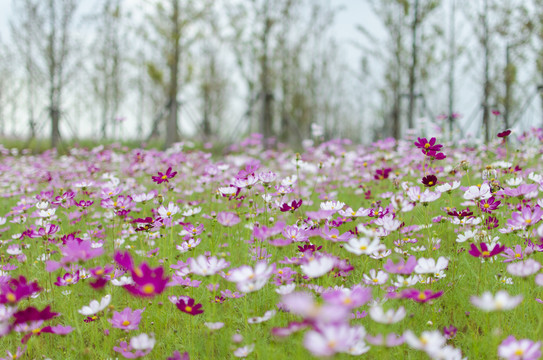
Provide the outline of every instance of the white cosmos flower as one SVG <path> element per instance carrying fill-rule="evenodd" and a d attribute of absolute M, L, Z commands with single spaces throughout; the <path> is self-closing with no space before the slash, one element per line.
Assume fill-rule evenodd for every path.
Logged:
<path fill-rule="evenodd" d="M 100 303 L 96 300 L 92 300 L 89 305 L 90 306 L 83 306 L 78 312 L 83 315 L 88 316 L 93 315 L 105 309 L 109 304 L 111 300 L 111 296 L 112 295 L 108 294 L 101 299 Z"/>
<path fill-rule="evenodd" d="M 421 336 L 417 337 L 412 331 L 408 330 L 404 332 L 404 337 L 408 345 L 412 348 L 419 350 L 423 350 L 428 352 L 432 352 L 436 351 L 444 346 L 446 342 L 446 340 L 439 330 L 430 331 L 426 331 L 422 332 Z"/>
<path fill-rule="evenodd" d="M 460 243 L 472 238 L 477 235 L 477 231 L 468 230 L 463 234 L 459 234 L 456 240 L 456 241 Z"/>
<path fill-rule="evenodd" d="M 151 337 L 145 333 L 143 333 L 139 335 L 130 339 L 130 346 L 135 350 L 148 350 L 153 349 L 154 346 L 156 341 L 154 337 Z"/>
<path fill-rule="evenodd" d="M 323 256 L 316 259 L 311 260 L 307 263 L 300 266 L 305 275 L 311 278 L 316 278 L 321 276 L 327 273 L 333 269 L 335 263 L 335 259 L 325 256 Z"/>
<path fill-rule="evenodd" d="M 111 280 L 111 283 L 115 286 L 122 286 L 127 285 L 135 283 L 134 282 L 132 278 L 128 276 L 122 276 L 118 279 L 115 279 Z"/>
<path fill-rule="evenodd" d="M 491 197 L 491 191 L 490 187 L 488 183 L 484 183 L 480 186 L 470 186 L 466 192 L 464 194 L 464 199 L 468 200 L 483 199 L 487 199 Z"/>
<path fill-rule="evenodd" d="M 370 239 L 366 238 L 356 239 L 358 238 L 351 238 L 347 244 L 344 247 L 346 250 L 356 255 L 360 255 L 364 254 L 368 255 L 379 250 L 380 248 L 385 246 L 381 245 L 379 239 L 377 238 Z"/>
<path fill-rule="evenodd" d="M 236 349 L 234 352 L 234 356 L 242 358 L 246 357 L 253 351 L 255 346 L 254 344 L 252 344 Z"/>
<path fill-rule="evenodd" d="M 261 317 L 253 317 L 248 319 L 247 322 L 250 324 L 255 324 L 264 322 L 269 320 L 275 316 L 276 312 L 275 310 L 269 310 Z"/>
<path fill-rule="evenodd" d="M 377 305 L 370 308 L 369 314 L 371 318 L 375 321 L 379 323 L 387 324 L 391 324 L 396 323 L 404 319 L 406 315 L 406 309 L 402 306 L 399 307 L 398 310 L 390 309 L 385 312 L 381 306 Z"/>
<path fill-rule="evenodd" d="M 452 185 L 448 183 L 436 186 L 436 191 L 440 192 L 441 193 L 445 192 L 449 192 L 456 189 L 460 186 L 460 182 L 458 181 L 454 181 Z"/>
<path fill-rule="evenodd" d="M 275 288 L 276 293 L 280 294 L 281 295 L 285 295 L 290 293 L 293 292 L 296 286 L 295 282 L 290 284 L 279 286 L 276 290 Z"/>
<path fill-rule="evenodd" d="M 340 210 L 344 207 L 345 203 L 338 201 L 328 201 L 320 204 L 320 209 L 325 210 Z"/>
<path fill-rule="evenodd" d="M 488 312 L 498 310 L 509 310 L 514 308 L 522 302 L 524 296 L 520 295 L 511 297 L 506 291 L 502 290 L 497 292 L 495 296 L 488 292 L 483 293 L 482 297 L 472 296 L 471 299 L 472 304 L 481 309 Z"/>
<path fill-rule="evenodd" d="M 425 259 L 427 258 L 419 258 L 415 267 L 414 271 L 419 274 L 434 273 L 438 273 L 446 268 L 448 265 L 449 260 L 442 256 L 437 259 L 437 263 L 435 259 L 431 258 Z"/>

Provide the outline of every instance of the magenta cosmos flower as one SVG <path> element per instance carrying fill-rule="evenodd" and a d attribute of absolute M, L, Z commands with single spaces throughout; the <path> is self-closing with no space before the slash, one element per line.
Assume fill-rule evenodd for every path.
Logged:
<path fill-rule="evenodd" d="M 427 154 L 428 151 L 440 151 L 443 145 L 439 144 L 436 144 L 436 138 L 432 137 L 429 141 L 425 138 L 420 138 L 419 136 L 418 140 L 414 144 L 417 148 L 421 149 L 424 154 Z"/>
<path fill-rule="evenodd" d="M 504 245 L 496 244 L 491 248 L 493 249 L 489 249 L 487 244 L 483 242 L 480 245 L 480 250 L 475 244 L 471 243 L 471 249 L 467 252 L 471 255 L 475 257 L 479 257 L 488 258 L 496 255 L 504 251 L 505 247 Z"/>
<path fill-rule="evenodd" d="M 401 293 L 401 297 L 404 298 L 409 298 L 415 301 L 420 303 L 424 303 L 429 301 L 433 299 L 441 297 L 443 295 L 443 291 L 440 291 L 435 293 L 428 289 L 423 291 L 420 291 L 416 289 L 406 289 Z"/>
<path fill-rule="evenodd" d="M 165 173 L 160 172 L 159 171 L 157 176 L 152 176 L 152 180 L 158 184 L 160 184 L 164 182 L 169 182 L 169 178 L 170 179 L 176 176 L 177 172 L 173 172 L 172 169 L 172 167 L 169 167 Z"/>
<path fill-rule="evenodd" d="M 134 295 L 144 297 L 151 297 L 162 293 L 164 290 L 169 280 L 169 277 L 164 277 L 164 269 L 160 266 L 156 268 L 150 268 L 148 264 L 144 262 L 139 267 L 132 269 L 131 273 L 134 284 L 125 285 L 124 288 Z"/>
<path fill-rule="evenodd" d="M 28 283 L 25 277 L 21 275 L 18 279 L 14 278 L 10 279 L 7 283 L 0 285 L 0 304 L 11 303 L 15 303 L 21 300 L 30 296 L 34 293 L 41 291 L 41 289 L 36 282 Z"/>
<path fill-rule="evenodd" d="M 297 209 L 302 205 L 303 201 L 302 199 L 298 200 L 299 201 L 294 200 L 290 203 L 292 204 L 284 203 L 283 203 L 279 210 L 282 212 L 294 211 Z"/>
<path fill-rule="evenodd" d="M 491 197 L 486 200 L 480 200 L 479 204 L 479 208 L 484 212 L 486 213 L 490 213 L 498 208 L 498 206 L 502 203 L 499 201 L 495 201 L 495 197 Z"/>
<path fill-rule="evenodd" d="M 108 319 L 114 328 L 117 328 L 129 331 L 132 330 L 137 330 L 139 326 L 141 319 L 141 314 L 146 309 L 138 309 L 133 311 L 128 307 L 121 312 L 114 312 L 112 319 Z"/>
<path fill-rule="evenodd" d="M 526 227 L 534 224 L 541 220 L 543 214 L 543 210 L 538 206 L 535 207 L 533 211 L 529 206 L 525 206 L 527 207 L 522 208 L 521 212 L 513 212 L 511 215 L 511 219 L 508 219 L 507 223 L 513 227 Z"/>
<path fill-rule="evenodd" d="M 176 307 L 183 312 L 194 316 L 200 314 L 204 312 L 201 308 L 202 308 L 202 304 L 195 304 L 195 300 L 189 297 L 180 297 L 180 298 L 176 304 Z"/>

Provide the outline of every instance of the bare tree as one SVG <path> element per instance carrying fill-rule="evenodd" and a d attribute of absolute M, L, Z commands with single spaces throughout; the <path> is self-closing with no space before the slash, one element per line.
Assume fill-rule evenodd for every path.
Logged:
<path fill-rule="evenodd" d="M 179 139 L 179 128 L 178 124 L 180 108 L 179 97 L 183 85 L 189 81 L 192 74 L 191 56 L 190 51 L 194 43 L 201 38 L 197 25 L 206 17 L 211 5 L 211 0 L 205 0 L 201 1 L 170 0 L 166 1 L 153 1 L 154 13 L 147 17 L 147 22 L 150 26 L 145 33 L 148 42 L 155 53 L 163 56 L 156 57 L 148 62 L 148 73 L 156 84 L 162 89 L 167 100 L 165 106 L 167 110 L 166 125 L 165 146 L 169 147 Z M 160 120 L 158 116 L 153 125 L 152 136 L 157 134 Z M 164 65 L 169 76 L 165 76 L 163 71 Z"/>
<path fill-rule="evenodd" d="M 124 60 L 122 54 L 123 35 L 122 22 L 123 12 L 121 0 L 103 0 L 100 12 L 94 16 L 97 25 L 96 32 L 96 38 L 92 46 L 93 49 L 98 49 L 94 62 L 94 67 L 91 73 L 93 88 L 94 92 L 101 107 L 101 135 L 102 139 L 106 139 L 108 135 L 108 128 L 114 131 L 115 123 L 114 118 L 119 115 L 119 111 L 123 98 L 122 73 Z"/>

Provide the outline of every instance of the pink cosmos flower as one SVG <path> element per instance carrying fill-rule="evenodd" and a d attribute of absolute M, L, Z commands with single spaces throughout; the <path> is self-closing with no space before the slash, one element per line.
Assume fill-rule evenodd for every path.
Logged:
<path fill-rule="evenodd" d="M 323 292 L 321 295 L 324 300 L 329 303 L 333 305 L 344 306 L 348 308 L 356 308 L 361 306 L 365 304 L 372 299 L 372 292 L 371 288 L 363 287 L 359 285 L 356 285 L 351 289 L 346 288 L 328 291 Z"/>
<path fill-rule="evenodd" d="M 522 208 L 521 212 L 513 212 L 511 215 L 511 219 L 508 219 L 507 222 L 510 226 L 515 227 L 526 227 L 534 224 L 541 220 L 543 214 L 543 210 L 538 206 L 535 207 L 533 211 L 529 206 L 525 206 L 527 207 Z"/>
<path fill-rule="evenodd" d="M 414 270 L 417 264 L 417 260 L 415 256 L 411 255 L 406 262 L 402 257 L 396 264 L 391 259 L 387 259 L 387 261 L 384 265 L 383 268 L 390 273 L 399 274 L 407 274 L 405 275 L 411 274 Z"/>
<path fill-rule="evenodd" d="M 241 220 L 237 214 L 232 212 L 219 212 L 217 215 L 217 222 L 224 226 L 230 227 L 235 225 L 239 223 Z"/>
<path fill-rule="evenodd" d="M 200 308 L 202 308 L 202 304 L 195 304 L 195 300 L 189 297 L 184 297 L 186 298 L 180 298 L 176 304 L 176 307 L 183 312 L 184 312 L 190 315 L 195 315 L 202 314 L 204 311 Z"/>
<path fill-rule="evenodd" d="M 136 330 L 139 328 L 139 324 L 141 320 L 141 314 L 146 309 L 138 309 L 133 311 L 128 307 L 121 312 L 114 312 L 113 317 L 108 320 L 114 328 L 117 328 L 128 331 L 132 330 Z"/>
<path fill-rule="evenodd" d="M 508 263 L 506 262 L 511 262 L 517 260 L 521 260 L 524 258 L 524 254 L 521 245 L 517 244 L 514 249 L 510 248 L 505 248 L 504 253 L 500 254 L 501 256 L 506 258 L 503 262 Z M 533 251 L 531 247 L 527 247 L 525 251 L 527 255 L 532 253 Z"/>

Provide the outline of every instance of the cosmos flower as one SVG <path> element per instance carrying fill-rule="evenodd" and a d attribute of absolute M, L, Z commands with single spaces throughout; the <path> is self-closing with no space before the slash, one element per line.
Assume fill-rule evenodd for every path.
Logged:
<path fill-rule="evenodd" d="M 483 242 L 480 245 L 480 251 L 479 249 L 474 243 L 470 244 L 471 249 L 467 252 L 471 255 L 475 257 L 479 257 L 486 258 L 492 257 L 502 252 L 505 248 L 505 246 L 498 243 L 494 244 L 491 249 L 489 249 L 487 244 Z"/>
<path fill-rule="evenodd" d="M 209 276 L 213 275 L 229 266 L 231 264 L 223 259 L 219 259 L 213 256 L 211 257 L 207 257 L 203 255 L 199 255 L 196 259 L 190 257 L 187 262 L 192 273 L 203 276 Z"/>
<path fill-rule="evenodd" d="M 317 278 L 327 273 L 333 269 L 335 264 L 335 259 L 327 256 L 321 256 L 310 260 L 301 266 L 301 269 L 304 274 L 311 278 Z"/>
<path fill-rule="evenodd" d="M 172 172 L 172 167 L 169 167 L 165 173 L 160 172 L 159 171 L 157 176 L 152 176 L 152 180 L 158 184 L 160 184 L 164 182 L 169 182 L 169 179 L 171 179 L 176 176 L 177 172 Z"/>
<path fill-rule="evenodd" d="M 371 238 L 351 238 L 345 246 L 344 244 L 344 249 L 356 255 L 363 255 L 361 254 L 369 255 L 377 251 L 385 245 L 380 244 L 380 240 L 377 238 L 369 239 Z"/>
<path fill-rule="evenodd" d="M 420 291 L 416 289 L 407 289 L 401 292 L 400 296 L 403 298 L 409 298 L 415 301 L 420 303 L 424 303 L 429 301 L 433 299 L 441 297 L 443 295 L 443 291 L 439 291 L 434 293 L 433 291 L 429 289 L 422 291 Z"/>
<path fill-rule="evenodd" d="M 195 315 L 202 314 L 204 311 L 200 308 L 202 308 L 202 304 L 195 304 L 195 300 L 189 297 L 188 299 L 184 298 L 180 298 L 176 304 L 176 307 L 181 311 L 194 316 Z"/>
<path fill-rule="evenodd" d="M 414 270 L 417 274 L 438 273 L 443 270 L 447 268 L 449 262 L 450 261 L 446 258 L 442 256 L 437 259 L 437 263 L 435 259 L 431 258 L 425 259 L 427 258 L 419 258 L 416 266 Z"/>
<path fill-rule="evenodd" d="M 244 358 L 248 356 L 249 354 L 253 352 L 255 346 L 254 344 L 250 344 L 243 347 L 237 348 L 233 353 L 235 357 Z"/>
<path fill-rule="evenodd" d="M 535 342 L 529 339 L 522 339 L 518 340 L 512 335 L 510 335 L 499 345 L 498 350 L 498 356 L 503 359 L 512 360 L 538 360 L 541 356 L 541 341 Z"/>
<path fill-rule="evenodd" d="M 141 319 L 141 314 L 146 309 L 139 309 L 132 311 L 128 306 L 121 312 L 114 312 L 112 318 L 108 320 L 114 328 L 118 328 L 124 330 L 137 330 L 139 326 Z"/>
<path fill-rule="evenodd" d="M 150 268 L 148 264 L 144 262 L 138 267 L 132 268 L 131 272 L 133 283 L 131 284 L 124 285 L 124 288 L 132 294 L 136 296 L 145 297 L 151 297 L 160 294 L 164 291 L 170 277 L 164 277 L 164 270 L 161 266 L 154 268 Z"/>
<path fill-rule="evenodd" d="M 471 303 L 482 310 L 489 312 L 489 311 L 502 310 L 509 310 L 514 308 L 522 302 L 524 296 L 520 295 L 511 297 L 506 291 L 502 290 L 497 292 L 494 297 L 490 292 L 485 292 L 481 297 L 473 296 L 471 298 Z"/>
<path fill-rule="evenodd" d="M 541 264 L 537 261 L 533 259 L 527 259 L 527 260 L 519 262 L 509 264 L 507 267 L 507 271 L 513 276 L 526 277 L 534 274 L 538 272 L 541 268 Z"/>
<path fill-rule="evenodd" d="M 383 266 L 384 269 L 390 273 L 399 274 L 405 274 L 407 275 L 412 273 L 417 265 L 417 260 L 415 256 L 411 255 L 406 262 L 402 257 L 396 264 L 391 259 L 387 259 L 387 262 Z"/>
<path fill-rule="evenodd" d="M 397 310 L 390 309 L 385 312 L 381 306 L 377 305 L 371 307 L 369 311 L 370 317 L 375 321 L 379 323 L 387 324 L 391 324 L 396 323 L 404 319 L 406 315 L 406 311 L 404 307 L 400 306 Z"/>
<path fill-rule="evenodd" d="M 438 180 L 436 176 L 434 175 L 428 175 L 424 177 L 423 177 L 421 181 L 423 185 L 424 185 L 427 187 L 432 187 L 437 185 Z"/>
<path fill-rule="evenodd" d="M 96 300 L 92 300 L 88 306 L 84 306 L 80 309 L 77 311 L 81 314 L 87 316 L 93 315 L 103 310 L 110 304 L 111 300 L 111 295 L 108 294 L 102 298 L 100 302 Z"/>
<path fill-rule="evenodd" d="M 365 329 L 361 326 L 350 327 L 348 324 L 339 324 L 334 326 L 329 326 L 306 332 L 303 343 L 306 348 L 315 356 L 331 356 L 337 353 L 349 353 L 349 350 L 355 348 L 360 342 L 363 346 L 363 339 L 365 335 Z M 369 351 L 368 347 L 365 351 Z"/>
<path fill-rule="evenodd" d="M 8 281 L 4 283 L 0 283 L 0 304 L 12 303 L 10 304 L 16 303 L 25 298 L 27 298 L 36 293 L 42 290 L 38 285 L 37 282 L 28 283 L 25 277 L 21 275 L 19 278 L 12 278 Z"/>

